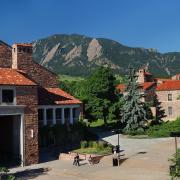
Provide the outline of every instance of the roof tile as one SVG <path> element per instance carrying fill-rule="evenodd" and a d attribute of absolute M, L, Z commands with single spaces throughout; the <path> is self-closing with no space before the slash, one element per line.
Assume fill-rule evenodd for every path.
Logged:
<path fill-rule="evenodd" d="M 0 85 L 37 85 L 34 82 L 26 77 L 21 73 L 14 69 L 6 68 L 0 68 Z"/>
<path fill-rule="evenodd" d="M 172 80 L 168 81 L 165 81 L 161 84 L 158 85 L 156 89 L 158 91 L 167 91 L 176 90 L 180 90 L 180 80 Z"/>

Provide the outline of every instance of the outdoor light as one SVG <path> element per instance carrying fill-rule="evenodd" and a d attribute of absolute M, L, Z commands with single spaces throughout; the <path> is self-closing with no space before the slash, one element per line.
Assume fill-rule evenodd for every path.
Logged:
<path fill-rule="evenodd" d="M 34 132 L 32 128 L 30 131 L 30 137 L 33 138 L 34 136 Z"/>

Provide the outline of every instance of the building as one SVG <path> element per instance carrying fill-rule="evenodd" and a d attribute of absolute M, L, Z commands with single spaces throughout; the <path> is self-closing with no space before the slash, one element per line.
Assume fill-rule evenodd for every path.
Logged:
<path fill-rule="evenodd" d="M 0 162 L 11 160 L 17 165 L 27 165 L 34 164 L 39 162 L 39 135 L 38 131 L 41 126 L 48 125 L 52 126 L 56 124 L 72 124 L 79 119 L 79 117 L 82 112 L 82 102 L 62 90 L 58 88 L 58 81 L 56 75 L 40 65 L 33 61 L 32 54 L 32 44 L 15 44 L 11 47 L 0 40 L 0 158 Z"/>
<path fill-rule="evenodd" d="M 174 76 L 170 79 L 157 78 L 153 78 L 153 75 L 145 70 L 147 69 L 141 68 L 137 73 L 137 81 L 139 84 L 139 88 L 140 92 L 144 94 L 146 96 L 141 101 L 148 102 L 154 106 L 155 107 L 151 107 L 154 116 L 158 113 L 155 109 L 156 104 L 155 106 L 154 102 L 155 98 L 157 98 L 158 102 L 160 102 L 161 107 L 164 112 L 164 115 L 163 120 L 165 121 L 170 120 L 174 120 L 178 117 L 180 117 L 180 82 L 179 75 Z M 117 87 L 120 93 L 125 93 L 125 85 L 120 83 Z"/>

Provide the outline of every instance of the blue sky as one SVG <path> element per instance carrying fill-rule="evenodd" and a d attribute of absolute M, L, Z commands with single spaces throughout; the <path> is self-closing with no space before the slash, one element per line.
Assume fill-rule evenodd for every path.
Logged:
<path fill-rule="evenodd" d="M 55 34 L 69 34 L 74 33 L 86 35 L 93 37 L 101 37 L 113 39 L 125 45 L 135 47 L 156 48 L 161 52 L 180 51 L 180 0 L 1 0 L 0 5 L 0 39 L 10 44 L 17 42 L 29 42 Z"/>

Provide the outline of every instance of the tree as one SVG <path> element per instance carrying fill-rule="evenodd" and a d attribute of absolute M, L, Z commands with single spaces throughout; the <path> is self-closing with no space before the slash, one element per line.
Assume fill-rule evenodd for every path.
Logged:
<path fill-rule="evenodd" d="M 105 124 L 107 123 L 107 119 L 110 119 L 117 118 L 118 114 L 120 114 L 121 113 L 117 113 L 119 109 L 118 105 L 120 105 L 119 100 L 119 95 L 116 91 L 115 80 L 115 78 L 110 69 L 111 68 L 107 68 L 101 67 L 83 83 L 79 91 L 79 96 L 78 96 L 85 104 L 85 112 L 87 117 L 93 119 L 91 118 L 96 119 L 100 118 L 103 119 Z"/>
<path fill-rule="evenodd" d="M 161 105 L 161 101 L 160 103 L 156 94 L 154 97 L 154 106 L 156 109 L 156 117 L 155 115 L 153 122 L 152 120 L 151 125 L 154 125 L 159 124 L 163 122 L 162 118 L 166 117 L 165 112 L 165 111 L 166 110 L 162 109 Z"/>
<path fill-rule="evenodd" d="M 128 81 L 126 88 L 124 97 L 123 98 L 124 104 L 122 108 L 122 117 L 121 122 L 124 123 L 125 123 L 125 131 L 143 131 L 145 127 L 145 125 L 147 121 L 147 116 L 145 103 L 142 100 L 144 96 L 140 91 L 139 86 L 139 85 L 137 82 L 137 76 L 134 69 L 130 68 L 129 72 Z"/>

